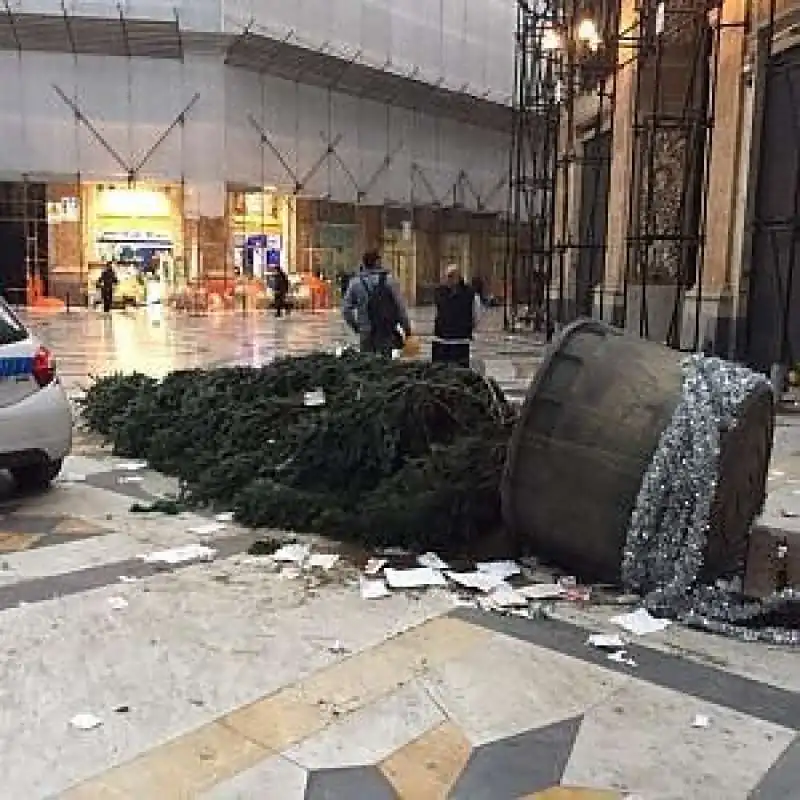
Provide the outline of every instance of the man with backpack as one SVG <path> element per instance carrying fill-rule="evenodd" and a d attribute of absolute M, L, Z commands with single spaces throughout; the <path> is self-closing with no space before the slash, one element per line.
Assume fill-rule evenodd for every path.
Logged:
<path fill-rule="evenodd" d="M 407 310 L 398 286 L 387 270 L 382 268 L 378 251 L 369 251 L 364 254 L 359 274 L 352 278 L 345 294 L 343 305 L 343 317 L 348 326 L 359 335 L 361 351 L 391 357 L 393 349 L 401 349 L 404 339 L 411 331 Z"/>

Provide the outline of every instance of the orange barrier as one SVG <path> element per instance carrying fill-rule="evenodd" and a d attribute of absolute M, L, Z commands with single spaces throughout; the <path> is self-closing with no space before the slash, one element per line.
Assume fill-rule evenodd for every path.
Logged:
<path fill-rule="evenodd" d="M 64 302 L 58 298 L 48 297 L 45 293 L 43 280 L 37 276 L 32 276 L 28 278 L 26 290 L 26 305 L 30 308 L 56 310 L 63 310 L 66 306 Z"/>

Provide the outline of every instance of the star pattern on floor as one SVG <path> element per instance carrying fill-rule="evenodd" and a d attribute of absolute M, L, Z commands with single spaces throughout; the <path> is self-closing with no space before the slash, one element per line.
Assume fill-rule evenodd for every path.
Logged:
<path fill-rule="evenodd" d="M 482 800 L 622 800 L 622 795 L 614 790 L 561 786 L 561 781 L 582 723 L 582 714 L 561 721 L 473 747 L 463 732 L 452 721 L 447 721 L 400 748 L 379 764 L 350 767 L 309 770 L 304 800 L 346 800 L 357 797 L 363 800 Z"/>

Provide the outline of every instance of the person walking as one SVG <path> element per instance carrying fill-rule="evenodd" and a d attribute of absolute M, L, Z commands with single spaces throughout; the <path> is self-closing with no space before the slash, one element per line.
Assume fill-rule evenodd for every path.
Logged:
<path fill-rule="evenodd" d="M 435 307 L 434 338 L 432 344 L 432 361 L 442 363 L 447 363 L 470 368 L 471 342 L 481 311 L 481 301 L 474 289 L 466 284 L 456 265 L 449 265 L 445 271 L 443 283 L 435 290 Z"/>
<path fill-rule="evenodd" d="M 396 281 L 382 265 L 379 253 L 373 250 L 364 254 L 359 273 L 351 279 L 344 297 L 342 309 L 343 318 L 350 329 L 359 336 L 361 352 L 372 353 L 391 358 L 393 349 L 400 349 L 412 331 L 405 303 Z"/>
<path fill-rule="evenodd" d="M 107 314 L 112 310 L 114 290 L 118 283 L 118 279 L 113 266 L 113 262 L 108 262 L 102 272 L 97 282 L 97 287 L 100 291 L 103 312 Z"/>
<path fill-rule="evenodd" d="M 288 316 L 290 309 L 289 310 L 288 298 L 290 287 L 290 282 L 287 274 L 282 267 L 278 264 L 275 274 L 274 297 L 274 304 L 275 314 L 277 318 L 283 317 L 284 311 Z"/>

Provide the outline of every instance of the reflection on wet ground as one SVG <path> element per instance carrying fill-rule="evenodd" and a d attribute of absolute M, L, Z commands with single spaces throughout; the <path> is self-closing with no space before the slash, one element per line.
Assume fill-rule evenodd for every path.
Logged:
<path fill-rule="evenodd" d="M 356 343 L 336 312 L 298 313 L 288 318 L 277 319 L 270 313 L 222 313 L 197 316 L 166 311 L 157 307 L 106 314 L 82 311 L 54 314 L 23 314 L 36 333 L 55 351 L 63 382 L 69 391 L 84 387 L 92 375 L 138 371 L 155 376 L 161 376 L 175 369 L 235 363 L 261 365 L 281 355 L 306 353 Z M 508 337 L 501 332 L 501 316 L 493 311 L 482 323 L 475 347 L 475 356 L 487 363 L 502 363 L 501 373 L 508 381 L 528 377 L 540 359 L 541 345 L 529 337 Z M 432 326 L 431 309 L 417 309 L 412 315 L 416 330 L 424 341 L 429 336 Z"/>

